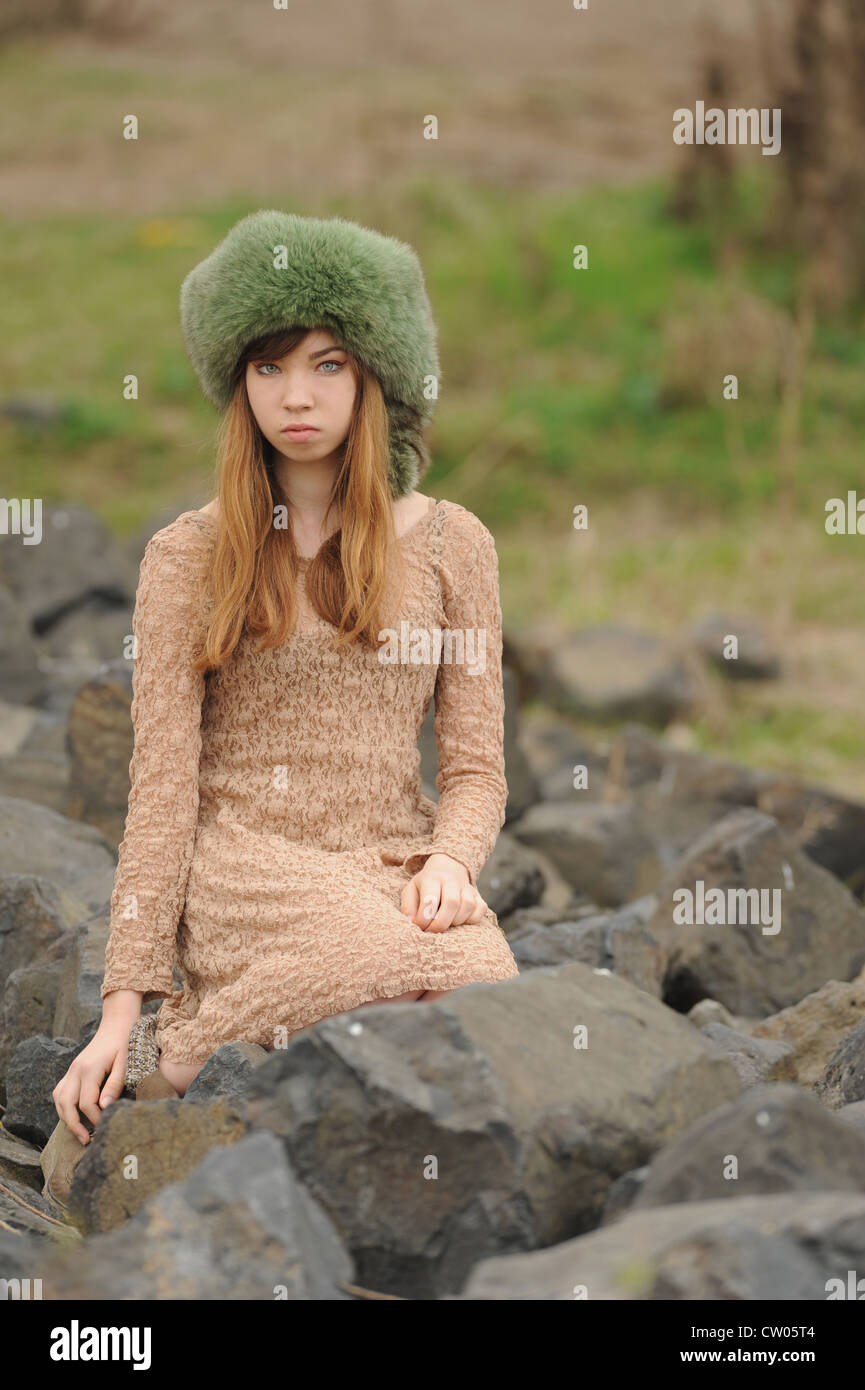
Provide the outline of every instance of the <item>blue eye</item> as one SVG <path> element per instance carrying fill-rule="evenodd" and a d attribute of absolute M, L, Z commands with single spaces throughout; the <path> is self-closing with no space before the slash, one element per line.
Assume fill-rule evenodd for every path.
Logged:
<path fill-rule="evenodd" d="M 322 373 L 328 375 L 334 375 L 339 373 L 346 364 L 333 359 L 328 359 L 318 364 L 319 368 L 326 366 L 334 366 L 337 371 Z M 278 373 L 279 367 L 277 363 L 259 363 L 256 368 L 257 372 L 261 374 L 271 374 L 262 370 L 267 367 L 274 367 Z"/>

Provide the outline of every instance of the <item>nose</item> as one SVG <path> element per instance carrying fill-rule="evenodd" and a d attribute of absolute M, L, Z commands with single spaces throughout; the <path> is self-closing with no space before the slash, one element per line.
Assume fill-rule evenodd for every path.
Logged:
<path fill-rule="evenodd" d="M 312 403 L 312 390 L 307 375 L 302 371 L 294 372 L 287 370 L 284 374 L 284 380 L 282 396 L 282 405 L 288 409 L 295 409 L 308 406 Z"/>

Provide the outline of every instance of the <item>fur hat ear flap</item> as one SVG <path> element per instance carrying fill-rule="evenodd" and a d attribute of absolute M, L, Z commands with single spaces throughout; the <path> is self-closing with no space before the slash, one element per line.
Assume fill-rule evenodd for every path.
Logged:
<path fill-rule="evenodd" d="M 216 248 L 185 277 L 180 292 L 180 319 L 187 351 L 205 395 L 222 411 L 229 405 L 233 371 L 246 344 L 263 334 L 294 327 L 331 329 L 343 347 L 376 374 L 382 386 L 390 427 L 389 481 L 394 498 L 411 492 L 430 463 L 422 432 L 431 418 L 440 379 L 436 329 L 418 256 L 408 244 L 342 218 L 308 218 L 273 210 L 259 210 L 238 221 Z"/>

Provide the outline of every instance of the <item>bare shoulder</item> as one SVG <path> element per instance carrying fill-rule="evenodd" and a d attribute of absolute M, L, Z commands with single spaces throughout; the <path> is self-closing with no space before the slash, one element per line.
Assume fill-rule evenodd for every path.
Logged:
<path fill-rule="evenodd" d="M 403 534 L 409 530 L 429 512 L 435 499 L 416 491 L 412 492 L 393 501 L 393 516 L 395 529 L 398 535 Z"/>

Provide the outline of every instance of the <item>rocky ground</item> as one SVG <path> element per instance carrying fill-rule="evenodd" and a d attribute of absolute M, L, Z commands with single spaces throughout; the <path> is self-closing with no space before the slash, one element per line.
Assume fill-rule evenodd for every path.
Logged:
<path fill-rule="evenodd" d="M 827 1299 L 829 1285 L 865 1263 L 865 806 L 794 779 L 708 759 L 662 735 L 690 707 L 701 663 L 716 661 L 725 622 L 692 633 L 685 662 L 642 633 L 605 627 L 545 648 L 543 634 L 506 633 L 508 821 L 479 881 L 519 960 L 520 979 L 459 990 L 424 1008 L 388 1004 L 324 1020 L 273 1053 L 243 1042 L 218 1049 L 182 1100 L 120 1101 L 106 1114 L 76 1171 L 67 1214 L 43 1198 L 39 1155 L 57 1121 L 50 1092 L 97 1027 L 111 885 L 129 789 L 131 662 L 122 659 L 144 541 L 188 504 L 180 503 L 119 551 L 92 516 L 72 507 L 43 509 L 50 546 L 0 539 L 0 1103 L 0 1278 L 40 1278 L 46 1299 L 594 1299 Z M 775 919 L 680 921 L 681 890 L 726 903 L 753 889 L 781 907 Z M 756 631 L 742 645 L 739 679 L 770 679 L 777 660 Z M 432 796 L 436 754 L 430 717 L 422 735 L 424 777 Z M 610 720 L 606 741 L 580 735 L 584 715 Z"/>

